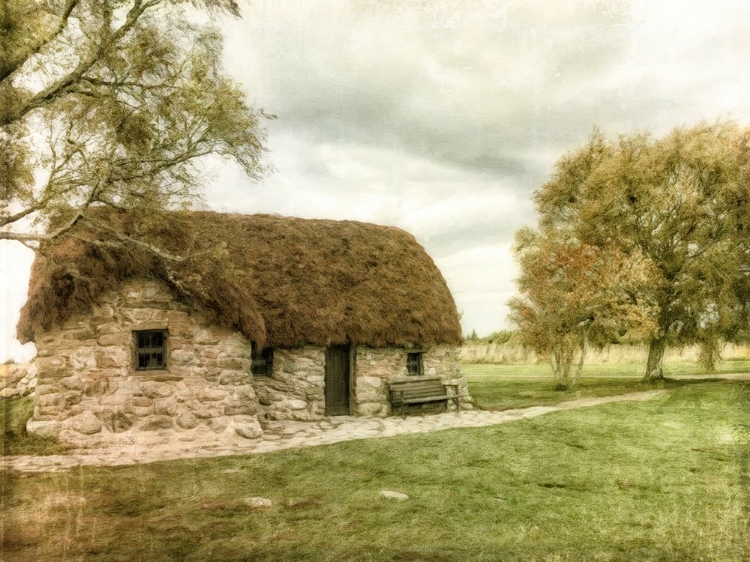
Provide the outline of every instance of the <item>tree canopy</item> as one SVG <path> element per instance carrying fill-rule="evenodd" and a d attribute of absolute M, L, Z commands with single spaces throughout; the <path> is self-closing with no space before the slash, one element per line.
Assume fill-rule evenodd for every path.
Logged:
<path fill-rule="evenodd" d="M 611 142 L 595 131 L 583 147 L 558 161 L 553 178 L 535 194 L 540 230 L 545 237 L 572 240 L 581 247 L 593 247 L 602 252 L 612 251 L 628 260 L 643 261 L 648 265 L 643 297 L 654 309 L 656 328 L 651 336 L 646 379 L 661 378 L 662 358 L 667 343 L 681 344 L 700 342 L 710 347 L 720 336 L 730 337 L 747 324 L 747 313 L 750 213 L 749 153 L 748 134 L 731 122 L 676 129 L 659 140 L 647 134 L 624 135 Z"/>
<path fill-rule="evenodd" d="M 167 0 L 0 0 L 0 239 L 16 240 L 38 249 L 38 243 L 69 233 L 83 220 L 90 229 L 112 230 L 110 225 L 96 223 L 95 214 L 87 213 L 89 206 L 106 206 L 117 209 L 143 209 L 143 216 L 198 201 L 206 182 L 194 165 L 200 157 L 212 154 L 235 161 L 252 179 L 264 174 L 262 111 L 248 106 L 243 90 L 221 71 L 222 36 L 213 26 L 194 23 L 189 11 L 197 8 L 239 14 L 235 0 L 208 0 L 189 2 L 190 6 Z"/>
<path fill-rule="evenodd" d="M 514 250 L 521 267 L 521 275 L 517 281 L 522 297 L 510 300 L 511 319 L 518 327 L 521 341 L 541 355 L 549 357 L 558 387 L 564 388 L 577 383 L 590 342 L 599 347 L 615 340 L 626 332 L 648 337 L 656 330 L 654 305 L 647 299 L 645 289 L 651 274 L 649 262 L 638 252 L 628 256 L 614 246 L 601 247 L 583 244 L 546 229 L 540 231 L 524 228 L 517 233 Z M 580 361 L 572 381 L 570 373 L 575 353 L 580 349 Z"/>

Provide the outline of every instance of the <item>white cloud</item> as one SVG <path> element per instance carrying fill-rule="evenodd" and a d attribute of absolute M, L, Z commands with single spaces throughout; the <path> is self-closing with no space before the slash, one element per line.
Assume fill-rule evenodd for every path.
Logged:
<path fill-rule="evenodd" d="M 253 187 L 232 166 L 208 164 L 216 176 L 206 199 L 217 210 L 361 220 L 401 226 L 412 232 L 441 266 L 464 314 L 464 330 L 492 331 L 503 326 L 506 313 L 503 304 L 512 293 L 516 271 L 508 250 L 515 229 L 536 219 L 529 195 L 549 177 L 555 160 L 582 143 L 595 125 L 608 135 L 647 129 L 660 136 L 675 126 L 726 117 L 750 124 L 750 33 L 750 4 L 742 0 L 575 0 L 563 3 L 552 0 L 408 0 L 248 2 L 241 20 L 221 20 L 226 37 L 226 69 L 245 85 L 250 101 L 279 116 L 269 127 L 269 155 L 278 172 Z"/>

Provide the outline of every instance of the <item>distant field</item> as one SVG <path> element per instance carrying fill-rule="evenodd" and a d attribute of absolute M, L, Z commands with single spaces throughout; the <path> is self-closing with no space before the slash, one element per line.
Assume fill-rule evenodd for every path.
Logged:
<path fill-rule="evenodd" d="M 527 561 L 675 562 L 692 561 L 742 562 L 750 559 L 748 516 L 750 445 L 750 385 L 716 382 L 678 387 L 670 394 L 645 402 L 626 402 L 562 412 L 497 426 L 357 441 L 260 455 L 168 462 L 113 468 L 83 468 L 57 474 L 3 474 L 3 560 L 7 562 L 37 560 L 221 562 L 236 561 L 464 562 Z M 404 502 L 379 500 L 380 490 L 396 490 L 411 496 Z M 259 496 L 273 500 L 271 509 L 253 509 L 244 499 Z"/>
<path fill-rule="evenodd" d="M 482 342 L 466 342 L 460 349 L 460 360 L 467 363 L 528 364 L 538 363 L 539 359 L 531 349 L 511 341 L 500 344 L 493 344 Z M 603 364 L 624 365 L 622 364 L 645 365 L 648 354 L 648 346 L 644 344 L 613 344 L 600 349 L 594 348 L 590 349 L 587 355 L 587 363 L 598 365 Z M 665 352 L 664 361 L 669 364 L 680 363 L 697 363 L 701 348 L 697 345 L 683 347 L 668 347 Z M 729 343 L 724 345 L 721 351 L 721 357 L 728 360 L 742 359 L 750 361 L 750 344 L 735 344 Z"/>
<path fill-rule="evenodd" d="M 691 382 L 670 380 L 656 384 L 642 385 L 643 366 L 630 364 L 618 365 L 586 365 L 577 387 L 562 391 L 556 390 L 550 366 L 546 364 L 503 365 L 495 364 L 464 364 L 461 367 L 476 405 L 482 409 L 499 410 L 528 407 L 536 405 L 551 405 L 578 398 L 606 396 L 636 392 L 657 388 L 675 388 Z M 706 372 L 694 363 L 665 363 L 665 376 L 694 375 L 697 381 Z M 722 361 L 717 373 L 735 373 L 750 372 L 750 360 Z"/>
<path fill-rule="evenodd" d="M 547 363 L 536 364 L 530 363 L 508 364 L 476 363 L 462 363 L 461 370 L 468 377 L 476 376 L 533 377 L 548 377 L 551 381 L 552 377 L 551 366 Z M 643 377 L 645 370 L 645 364 L 622 363 L 618 364 L 607 363 L 603 364 L 585 364 L 583 371 L 583 377 L 627 377 L 635 379 L 639 379 Z M 666 377 L 677 375 L 698 375 L 705 374 L 705 370 L 694 362 L 665 362 L 664 367 L 664 373 Z M 745 373 L 750 372 L 750 359 L 733 359 L 719 362 L 716 373 Z"/>

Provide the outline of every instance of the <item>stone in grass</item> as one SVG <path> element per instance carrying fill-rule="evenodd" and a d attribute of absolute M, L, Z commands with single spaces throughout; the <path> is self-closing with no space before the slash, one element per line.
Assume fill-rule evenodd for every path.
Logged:
<path fill-rule="evenodd" d="M 245 505 L 253 509 L 269 509 L 273 507 L 273 503 L 270 499 L 262 497 L 245 497 L 242 501 Z"/>
<path fill-rule="evenodd" d="M 409 496 L 403 493 L 395 491 L 384 490 L 380 492 L 380 498 L 386 500 L 405 501 L 409 499 Z"/>

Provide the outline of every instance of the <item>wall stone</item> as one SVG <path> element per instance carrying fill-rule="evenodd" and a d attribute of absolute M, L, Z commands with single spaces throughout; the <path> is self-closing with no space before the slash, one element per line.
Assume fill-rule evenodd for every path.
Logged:
<path fill-rule="evenodd" d="M 0 398 L 6 398 L 22 396 L 34 393 L 38 381 L 37 377 L 38 371 L 37 367 L 34 363 L 28 364 L 20 364 L 14 364 L 0 365 Z"/>
<path fill-rule="evenodd" d="M 33 366 L 38 370 L 38 388 L 34 416 L 27 427 L 38 433 L 57 433 L 72 440 L 82 435 L 164 430 L 189 431 L 202 425 L 218 433 L 241 428 L 236 434 L 255 438 L 261 435 L 255 416 L 259 410 L 250 372 L 250 343 L 242 334 L 213 325 L 201 314 L 190 310 L 177 300 L 165 285 L 154 281 L 132 280 L 100 298 L 89 315 L 72 318 L 61 327 L 47 333 L 36 341 L 38 354 Z M 140 371 L 133 368 L 134 343 L 133 330 L 167 329 L 167 366 L 164 370 Z"/>
<path fill-rule="evenodd" d="M 323 419 L 325 411 L 324 384 L 325 362 L 325 348 L 321 346 L 307 346 L 293 349 L 274 349 L 273 372 L 272 377 L 255 377 L 253 382 L 263 418 L 270 420 L 297 420 L 302 421 Z"/>

